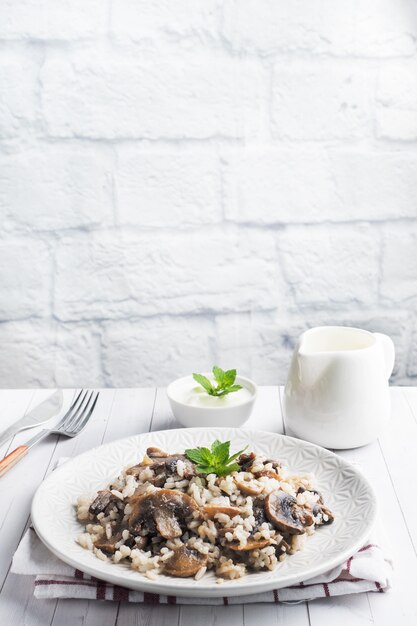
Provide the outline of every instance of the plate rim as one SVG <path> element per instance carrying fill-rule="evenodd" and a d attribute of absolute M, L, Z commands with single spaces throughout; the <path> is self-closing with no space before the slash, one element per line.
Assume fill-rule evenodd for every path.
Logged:
<path fill-rule="evenodd" d="M 39 538 L 50 551 L 62 561 L 83 572 L 106 582 L 133 590 L 182 597 L 228 597 L 246 594 L 254 594 L 290 586 L 323 574 L 344 562 L 362 547 L 371 534 L 378 516 L 378 503 L 374 489 L 365 475 L 353 464 L 330 450 L 305 440 L 283 434 L 261 429 L 253 429 L 226 427 L 195 427 L 149 431 L 124 437 L 95 446 L 69 459 L 50 473 L 38 487 L 33 497 L 31 508 L 31 518 L 32 524 Z M 243 431 L 248 437 L 261 433 L 277 438 L 295 441 L 302 445 L 320 450 L 336 458 L 353 471 L 356 477 L 365 484 L 372 500 L 372 516 L 369 520 L 366 527 L 347 548 L 321 564 L 317 564 L 308 569 L 308 574 L 297 573 L 285 575 L 285 579 L 281 584 L 280 579 L 265 581 L 250 581 L 250 574 L 238 579 L 220 584 L 214 583 L 204 586 L 198 581 L 190 580 L 190 588 L 175 587 L 175 578 L 171 579 L 164 577 L 162 583 L 140 576 L 136 581 L 126 580 L 118 569 L 114 573 L 98 571 L 94 564 L 90 566 L 83 563 L 81 568 L 78 560 L 66 554 L 51 542 L 42 530 L 42 523 L 38 523 L 37 501 L 44 489 L 59 476 L 62 471 L 68 468 L 68 463 L 72 465 L 81 457 L 85 457 L 100 449 L 110 447 L 124 441 L 136 439 L 154 434 L 163 435 L 188 431 L 207 433 L 214 430 L 219 431 Z M 193 581 L 197 584 L 193 587 Z"/>

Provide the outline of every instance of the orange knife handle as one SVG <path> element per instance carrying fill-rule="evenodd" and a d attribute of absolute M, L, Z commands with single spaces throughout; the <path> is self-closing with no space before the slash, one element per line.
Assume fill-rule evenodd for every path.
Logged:
<path fill-rule="evenodd" d="M 21 445 L 14 450 L 5 457 L 0 461 L 0 478 L 5 474 L 21 460 L 27 453 L 30 448 L 26 445 Z"/>

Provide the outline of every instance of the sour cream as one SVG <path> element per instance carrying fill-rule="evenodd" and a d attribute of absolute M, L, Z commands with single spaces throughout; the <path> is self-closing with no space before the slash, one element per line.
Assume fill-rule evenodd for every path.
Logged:
<path fill-rule="evenodd" d="M 250 416 L 257 396 L 257 385 L 248 378 L 237 376 L 236 383 L 242 386 L 240 390 L 218 397 L 209 395 L 190 375 L 173 381 L 167 388 L 167 395 L 174 416 L 180 424 L 186 427 L 241 427 Z M 211 373 L 204 373 L 206 377 L 213 382 Z"/>
<path fill-rule="evenodd" d="M 182 384 L 178 384 L 172 390 L 172 397 L 177 401 L 192 407 L 209 408 L 223 408 L 241 405 L 245 403 L 253 397 L 253 395 L 250 390 L 243 386 L 240 390 L 219 397 L 210 395 L 199 385 L 192 379 L 183 380 Z M 211 381 L 215 386 L 216 384 L 212 379 Z"/>

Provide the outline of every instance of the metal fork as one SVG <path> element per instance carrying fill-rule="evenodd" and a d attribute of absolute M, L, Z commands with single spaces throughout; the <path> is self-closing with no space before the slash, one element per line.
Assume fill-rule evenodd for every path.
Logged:
<path fill-rule="evenodd" d="M 81 389 L 65 414 L 52 428 L 42 430 L 24 444 L 18 447 L 6 456 L 0 462 L 0 478 L 13 467 L 27 454 L 30 449 L 50 434 L 57 434 L 69 437 L 73 437 L 79 434 L 86 425 L 92 414 L 96 405 L 100 393 Z"/>

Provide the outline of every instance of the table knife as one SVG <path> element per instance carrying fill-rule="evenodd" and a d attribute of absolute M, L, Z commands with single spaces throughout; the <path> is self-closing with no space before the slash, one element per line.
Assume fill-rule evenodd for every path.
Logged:
<path fill-rule="evenodd" d="M 0 435 L 0 446 L 13 436 L 19 431 L 41 425 L 53 417 L 58 415 L 63 405 L 63 395 L 62 390 L 57 390 L 48 398 L 26 414 L 19 420 L 15 422 Z"/>

